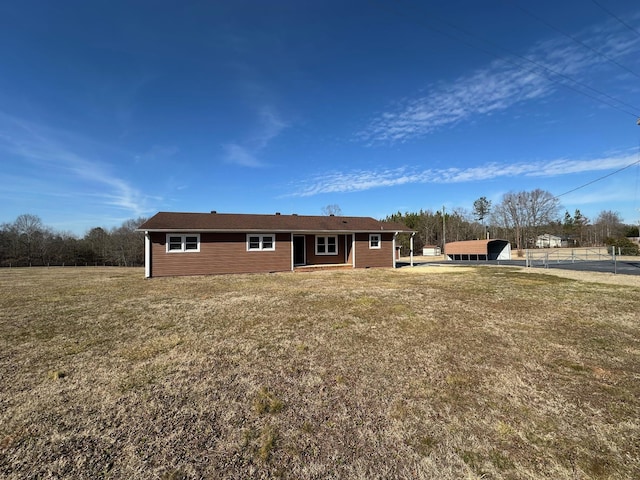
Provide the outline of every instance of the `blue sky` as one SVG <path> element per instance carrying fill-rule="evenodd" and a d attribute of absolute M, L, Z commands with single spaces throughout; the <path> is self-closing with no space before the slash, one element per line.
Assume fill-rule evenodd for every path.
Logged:
<path fill-rule="evenodd" d="M 236 1 L 232 2 L 42 1 L 1 2 L 0 8 L 0 222 L 10 222 L 23 212 L 38 215 L 47 226 L 81 235 L 94 226 L 113 227 L 128 219 L 164 211 L 321 214 L 322 207 L 337 203 L 345 215 L 384 216 L 399 211 L 468 209 L 482 195 L 498 204 L 503 193 L 541 188 L 561 197 L 562 211 L 579 209 L 593 220 L 601 210 L 616 210 L 627 224 L 640 220 L 640 168 L 638 164 L 566 195 L 562 194 L 640 161 L 640 4 L 635 0 L 579 0 L 526 2 L 522 0 L 450 1 Z"/>

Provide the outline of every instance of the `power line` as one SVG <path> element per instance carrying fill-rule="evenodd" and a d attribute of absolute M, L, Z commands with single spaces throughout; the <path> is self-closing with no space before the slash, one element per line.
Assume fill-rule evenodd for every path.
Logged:
<path fill-rule="evenodd" d="M 555 196 L 556 199 L 568 194 L 576 191 L 593 184 L 597 182 L 612 176 L 631 167 L 636 165 L 640 165 L 640 140 L 639 143 L 639 159 L 634 162 L 606 175 L 600 177 L 559 195 Z M 638 173 L 636 175 L 636 194 L 637 196 Z M 637 124 L 640 125 L 640 119 L 638 119 Z M 639 171 L 640 173 L 640 166 Z"/>
<path fill-rule="evenodd" d="M 631 31 L 637 35 L 640 36 L 640 32 L 619 17 L 611 11 L 606 8 L 596 0 L 592 0 L 593 3 L 599 7 L 604 11 L 614 18 L 623 25 Z"/>
<path fill-rule="evenodd" d="M 491 41 L 485 39 L 442 18 L 437 19 L 451 29 L 461 32 L 465 35 L 480 41 L 511 56 L 532 64 L 543 70 L 542 72 L 536 69 L 527 68 L 522 64 L 500 55 L 495 52 L 463 39 L 437 27 L 427 22 L 423 23 L 426 27 L 473 48 L 504 61 L 520 69 L 533 74 L 544 77 L 553 83 L 563 86 L 592 99 L 605 104 L 612 108 L 637 118 L 639 109 L 635 106 L 627 103 L 595 88 L 578 81 L 564 74 L 543 65 L 536 61 L 510 51 Z M 559 81 L 555 77 L 560 77 L 574 85 Z M 588 93 L 584 89 L 588 90 L 597 94 L 598 96 Z M 408 15 L 409 14 L 401 10 L 402 14 Z M 628 109 L 620 107 L 625 105 Z M 412 15 L 411 19 L 416 19 Z"/>
<path fill-rule="evenodd" d="M 526 8 L 516 3 L 512 0 L 508 0 L 514 6 L 552 29 L 591 51 L 622 69 L 635 76 L 640 79 L 640 75 L 607 55 L 597 50 L 573 36 L 566 33 Z"/>
<path fill-rule="evenodd" d="M 555 198 L 559 198 L 570 193 L 572 193 L 585 187 L 607 178 L 612 176 L 631 167 L 635 165 L 640 164 L 640 159 L 634 162 L 615 171 L 586 183 L 580 186 L 568 191 L 561 194 L 555 196 Z"/>

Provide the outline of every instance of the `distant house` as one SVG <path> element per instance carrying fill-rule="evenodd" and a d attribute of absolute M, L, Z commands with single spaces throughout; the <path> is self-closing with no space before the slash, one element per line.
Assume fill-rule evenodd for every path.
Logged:
<path fill-rule="evenodd" d="M 145 232 L 145 277 L 291 271 L 300 268 L 316 266 L 338 266 L 347 268 L 396 267 L 395 250 L 396 235 L 412 231 L 402 224 L 383 222 L 367 217 L 283 215 L 221 214 L 214 211 L 210 213 L 193 213 L 159 212 L 139 227 L 138 231 Z"/>
<path fill-rule="evenodd" d="M 549 234 L 545 234 L 536 237 L 536 248 L 546 248 L 575 247 L 579 244 L 574 238 L 567 236 L 561 237 Z"/>
<path fill-rule="evenodd" d="M 439 246 L 429 245 L 424 245 L 422 250 L 423 250 L 422 254 L 424 255 L 422 256 L 437 256 L 441 255 L 441 249 Z"/>
<path fill-rule="evenodd" d="M 475 240 L 446 243 L 444 253 L 448 260 L 474 260 L 478 261 L 495 260 L 511 260 L 511 248 L 510 244 L 507 240 L 493 239 L 488 240 Z"/>
<path fill-rule="evenodd" d="M 562 238 L 551 234 L 545 234 L 537 236 L 536 241 L 536 248 L 558 248 L 562 246 Z"/>

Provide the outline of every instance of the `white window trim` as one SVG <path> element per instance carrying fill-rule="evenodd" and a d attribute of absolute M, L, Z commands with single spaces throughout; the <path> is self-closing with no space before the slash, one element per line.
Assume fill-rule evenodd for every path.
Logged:
<path fill-rule="evenodd" d="M 187 234 L 181 233 L 166 233 L 166 253 L 196 253 L 200 252 L 200 244 L 201 246 L 200 238 L 200 234 L 191 233 Z M 170 249 L 170 237 L 181 237 L 181 250 L 174 249 Z M 195 237 L 197 242 L 197 249 L 186 249 L 186 237 Z"/>
<path fill-rule="evenodd" d="M 372 249 L 380 249 L 381 247 L 382 239 L 381 234 L 376 234 L 378 233 L 374 234 L 369 234 L 369 248 Z M 378 244 L 377 246 L 373 246 L 372 243 L 373 236 L 378 238 Z"/>
<path fill-rule="evenodd" d="M 315 255 L 320 256 L 337 256 L 339 251 L 338 240 L 338 235 L 315 235 Z M 323 237 L 326 240 L 325 245 L 326 248 L 328 245 L 328 238 L 335 238 L 335 246 L 336 252 L 326 252 L 322 253 L 318 251 L 318 239 Z"/>
<path fill-rule="evenodd" d="M 276 243 L 276 238 L 275 234 L 262 233 L 264 234 L 246 234 L 246 251 L 275 251 Z M 259 237 L 259 248 L 250 248 L 250 237 Z M 263 244 L 264 244 L 264 237 L 271 237 L 272 241 L 272 248 L 264 248 Z"/>

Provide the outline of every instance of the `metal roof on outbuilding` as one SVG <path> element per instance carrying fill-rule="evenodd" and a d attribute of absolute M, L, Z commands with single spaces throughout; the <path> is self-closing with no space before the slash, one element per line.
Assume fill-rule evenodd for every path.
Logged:
<path fill-rule="evenodd" d="M 487 260 L 510 259 L 511 255 L 510 245 L 507 240 L 495 239 L 489 239 L 485 240 L 472 240 L 447 243 L 445 246 L 445 254 L 454 260 Z"/>

